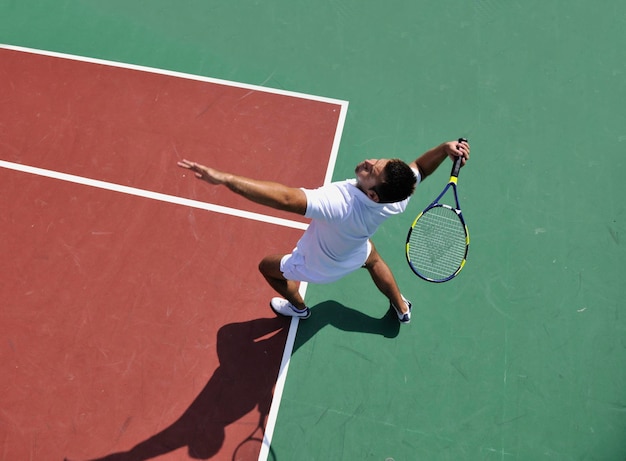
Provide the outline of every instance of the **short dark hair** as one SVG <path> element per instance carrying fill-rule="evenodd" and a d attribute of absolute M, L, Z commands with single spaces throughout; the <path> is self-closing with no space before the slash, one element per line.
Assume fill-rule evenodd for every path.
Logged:
<path fill-rule="evenodd" d="M 397 159 L 391 159 L 385 166 L 383 170 L 383 182 L 372 189 L 377 193 L 379 199 L 379 203 L 390 203 L 402 201 L 410 196 L 414 192 L 417 180 L 414 172 L 404 161 Z"/>

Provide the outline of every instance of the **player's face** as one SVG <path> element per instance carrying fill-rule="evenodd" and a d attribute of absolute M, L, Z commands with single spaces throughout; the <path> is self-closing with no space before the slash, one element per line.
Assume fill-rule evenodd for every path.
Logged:
<path fill-rule="evenodd" d="M 373 188 L 383 182 L 383 172 L 386 165 L 389 161 L 389 159 L 368 159 L 358 164 L 355 169 L 356 178 L 358 187 L 364 192 L 369 195 L 368 192 Z"/>

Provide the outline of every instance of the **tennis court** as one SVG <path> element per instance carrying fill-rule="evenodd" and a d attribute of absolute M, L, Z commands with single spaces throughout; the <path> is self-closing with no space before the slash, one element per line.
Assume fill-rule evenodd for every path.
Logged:
<path fill-rule="evenodd" d="M 623 275 L 626 210 L 623 204 L 625 66 L 621 47 L 626 8 L 622 2 L 501 2 L 493 0 L 365 4 L 347 1 L 306 4 L 281 1 L 240 3 L 151 1 L 0 1 L 0 205 L 0 269 L 0 460 L 274 459 L 279 460 L 626 460 L 626 332 Z M 404 260 L 404 238 L 413 218 L 442 188 L 449 170 L 447 165 L 420 186 L 406 213 L 385 223 L 373 240 L 414 307 L 412 324 L 399 326 L 365 270 L 330 285 L 302 287 L 314 315 L 300 323 L 274 317 L 267 304 L 273 294 L 256 269 L 263 255 L 291 250 L 307 220 L 253 205 L 227 191 L 198 182 L 175 165 L 184 157 L 241 174 L 309 188 L 353 175 L 354 165 L 364 158 L 399 157 L 410 160 L 435 144 L 461 136 L 471 140 L 472 158 L 459 180 L 460 198 L 471 235 L 468 263 L 458 278 L 439 286 L 416 279 Z"/>

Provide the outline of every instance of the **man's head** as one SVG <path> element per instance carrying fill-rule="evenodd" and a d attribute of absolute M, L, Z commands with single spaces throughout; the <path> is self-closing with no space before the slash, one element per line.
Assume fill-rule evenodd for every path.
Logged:
<path fill-rule="evenodd" d="M 355 167 L 355 172 L 357 180 L 357 186 L 373 200 L 380 203 L 390 203 L 404 200 L 412 194 L 415 188 L 416 182 L 416 178 L 412 169 L 404 162 L 398 159 L 370 159 L 362 162 Z"/>

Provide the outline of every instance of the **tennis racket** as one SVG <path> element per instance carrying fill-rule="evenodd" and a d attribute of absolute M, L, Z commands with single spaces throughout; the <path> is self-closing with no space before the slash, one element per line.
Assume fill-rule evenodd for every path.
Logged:
<path fill-rule="evenodd" d="M 469 247 L 469 233 L 462 214 L 457 193 L 457 183 L 462 161 L 462 157 L 457 157 L 454 161 L 449 181 L 437 198 L 420 213 L 413 222 L 406 239 L 406 257 L 409 265 L 415 274 L 426 281 L 439 283 L 448 281 L 458 275 L 465 265 Z M 440 202 L 450 189 L 453 193 L 455 206 Z M 464 138 L 460 138 L 459 142 L 468 141 Z"/>

